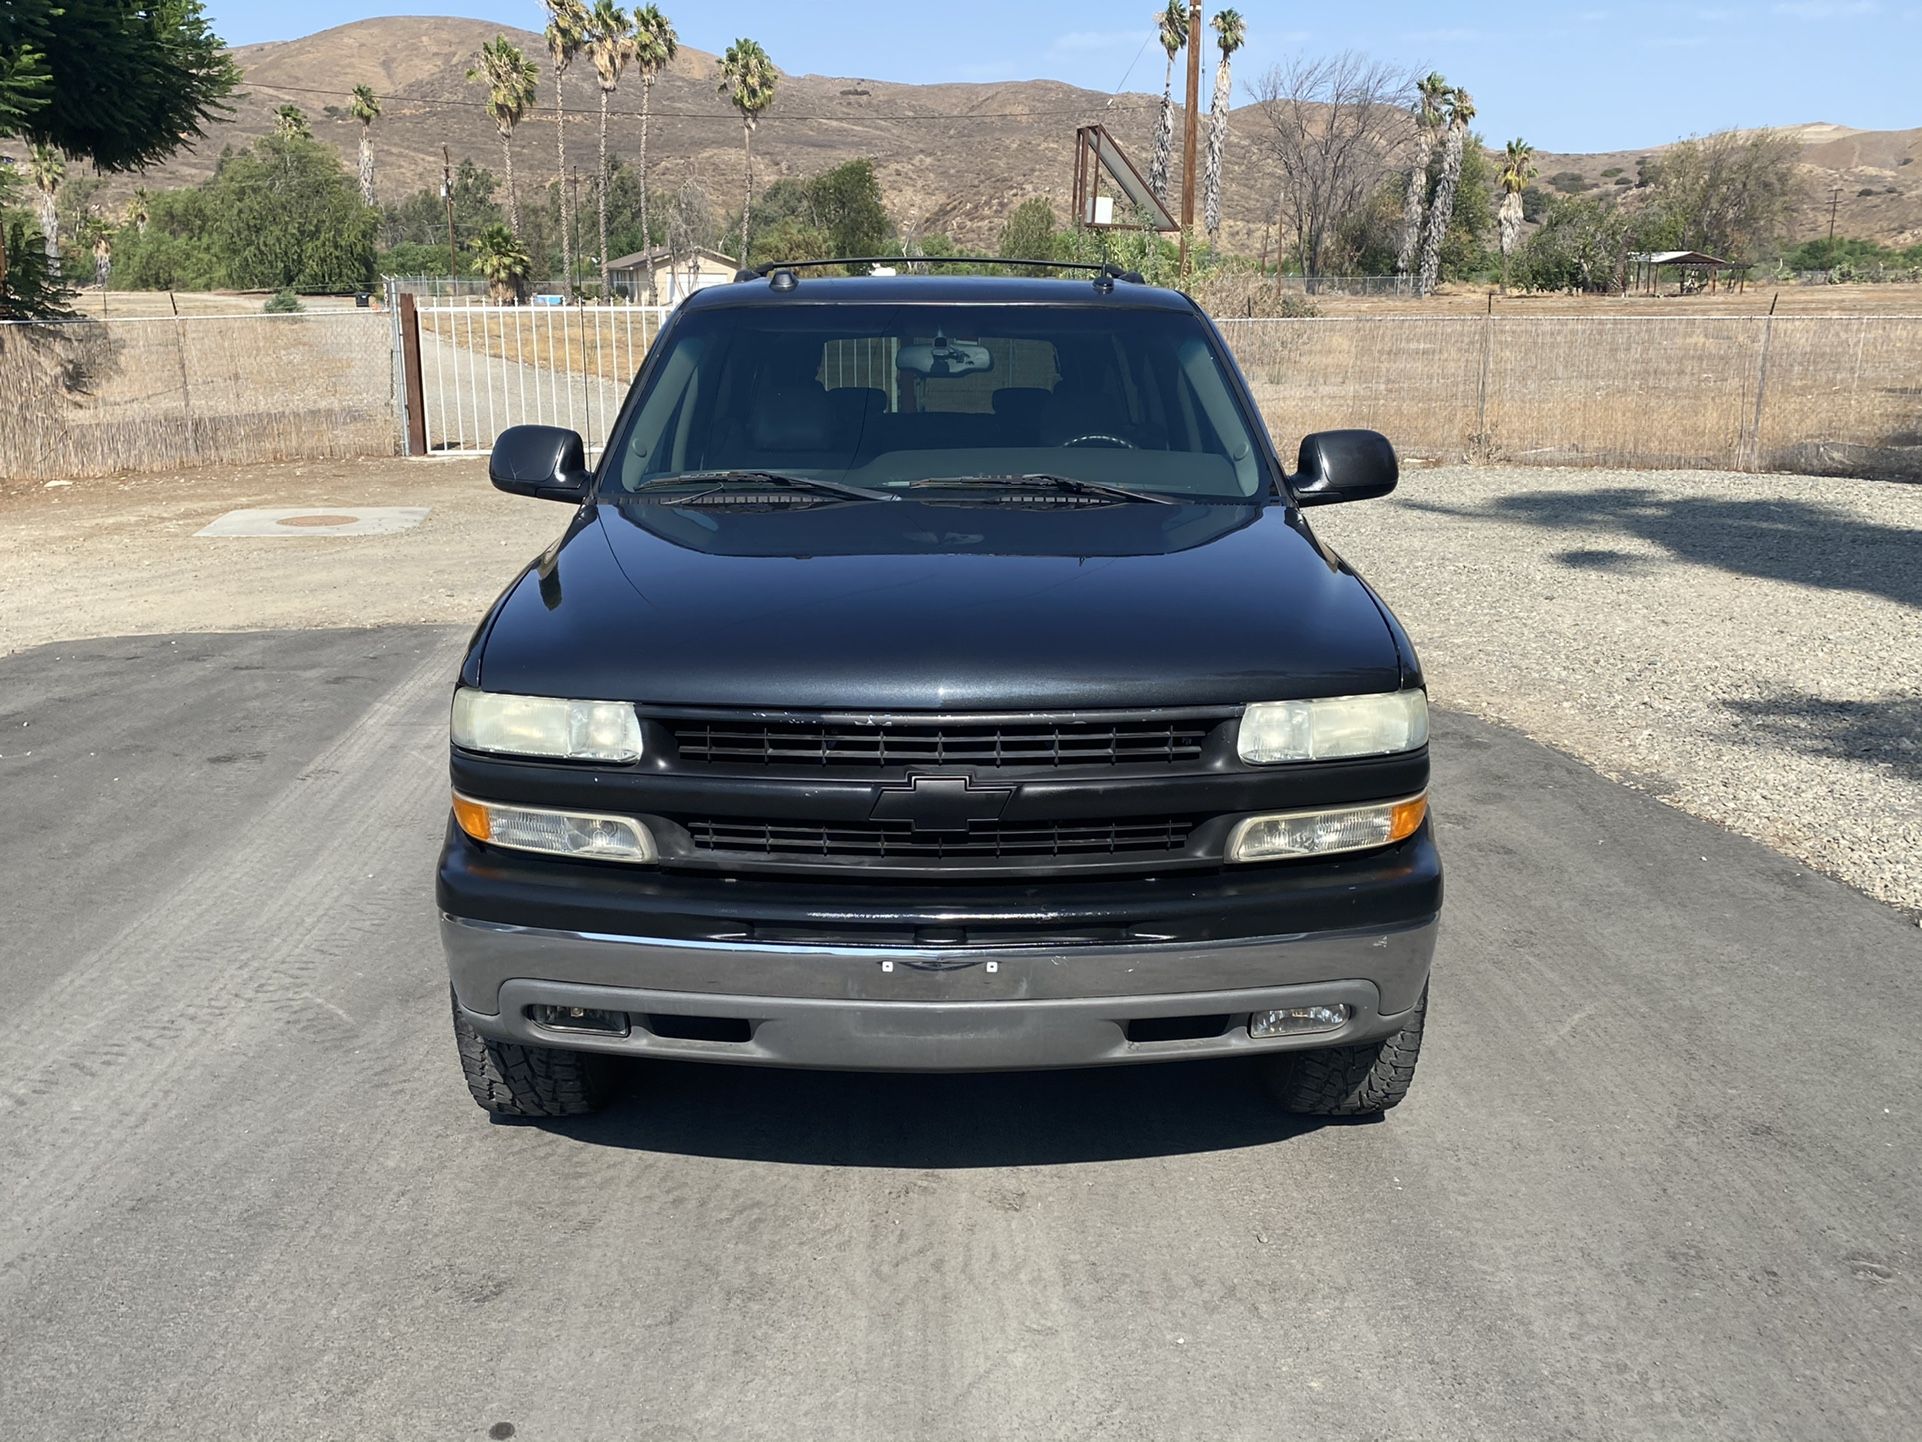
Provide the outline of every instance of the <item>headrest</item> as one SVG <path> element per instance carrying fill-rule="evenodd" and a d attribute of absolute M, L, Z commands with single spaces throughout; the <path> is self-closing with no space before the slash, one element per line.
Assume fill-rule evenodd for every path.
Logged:
<path fill-rule="evenodd" d="M 746 426 L 748 441 L 757 449 L 819 451 L 829 447 L 833 437 L 833 415 L 827 395 L 817 384 L 776 388 L 754 398 Z"/>
<path fill-rule="evenodd" d="M 1007 387 L 993 391 L 991 399 L 992 410 L 996 415 L 1023 419 L 1037 416 L 1052 400 L 1052 392 L 1045 388 Z"/>

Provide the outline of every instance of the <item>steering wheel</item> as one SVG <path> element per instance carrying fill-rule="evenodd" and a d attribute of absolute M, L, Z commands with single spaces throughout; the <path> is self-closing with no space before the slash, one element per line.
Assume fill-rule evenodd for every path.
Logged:
<path fill-rule="evenodd" d="M 1090 433 L 1060 442 L 1065 447 L 1074 447 L 1095 444 L 1103 445 L 1110 448 L 1138 449 L 1136 443 L 1125 438 L 1108 433 Z"/>

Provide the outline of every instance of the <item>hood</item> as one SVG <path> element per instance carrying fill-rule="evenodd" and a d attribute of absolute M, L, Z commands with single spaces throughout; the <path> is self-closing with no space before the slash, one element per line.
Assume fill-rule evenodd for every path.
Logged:
<path fill-rule="evenodd" d="M 1026 710 L 1211 704 L 1393 689 L 1402 682 L 1398 650 L 1385 619 L 1361 580 L 1319 548 L 1302 522 L 1283 505 L 1011 504 L 947 499 L 701 508 L 635 503 L 595 505 L 505 594 L 483 636 L 478 682 L 491 690 L 677 705 L 850 710 Z"/>

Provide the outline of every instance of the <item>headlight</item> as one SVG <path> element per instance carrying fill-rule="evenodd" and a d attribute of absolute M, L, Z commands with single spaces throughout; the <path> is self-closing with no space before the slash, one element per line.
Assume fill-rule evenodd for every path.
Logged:
<path fill-rule="evenodd" d="M 1401 800 L 1348 807 L 1250 817 L 1238 823 L 1229 837 L 1225 855 L 1228 862 L 1251 862 L 1333 854 L 1371 849 L 1404 840 L 1418 830 L 1428 810 L 1426 793 Z"/>
<path fill-rule="evenodd" d="M 493 693 L 464 688 L 455 691 L 450 732 L 454 745 L 470 750 L 559 759 L 625 763 L 640 759 L 644 745 L 634 705 L 626 702 L 573 700 Z"/>
<path fill-rule="evenodd" d="M 1246 707 L 1238 732 L 1238 754 L 1244 762 L 1259 765 L 1380 755 L 1417 749 L 1429 739 L 1426 694 L 1419 689 L 1392 693 L 1250 704 Z"/>
<path fill-rule="evenodd" d="M 457 792 L 453 794 L 454 815 L 462 830 L 473 839 L 512 849 L 576 858 L 639 863 L 655 861 L 657 854 L 650 831 L 632 818 L 592 813 L 575 813 L 475 800 Z"/>

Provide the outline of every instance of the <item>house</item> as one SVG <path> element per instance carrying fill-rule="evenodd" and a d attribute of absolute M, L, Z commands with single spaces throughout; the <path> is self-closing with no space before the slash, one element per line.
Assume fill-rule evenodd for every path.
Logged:
<path fill-rule="evenodd" d="M 613 292 L 632 300 L 647 300 L 650 274 L 653 281 L 653 299 L 657 304 L 674 305 L 699 288 L 733 281 L 738 268 L 736 260 L 720 252 L 697 246 L 675 257 L 663 246 L 614 259 L 607 267 Z"/>

